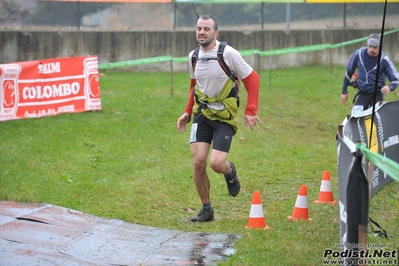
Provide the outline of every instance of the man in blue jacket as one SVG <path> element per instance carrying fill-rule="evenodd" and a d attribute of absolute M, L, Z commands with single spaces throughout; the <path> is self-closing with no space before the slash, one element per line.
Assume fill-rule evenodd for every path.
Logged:
<path fill-rule="evenodd" d="M 367 43 L 367 47 L 363 47 L 356 50 L 352 55 L 347 65 L 343 84 L 341 98 L 343 104 L 348 100 L 348 85 L 359 88 L 354 100 L 354 106 L 352 110 L 352 114 L 357 111 L 362 111 L 371 107 L 373 103 L 378 60 L 380 41 L 380 35 L 373 33 L 368 38 Z M 386 54 L 382 51 L 380 66 L 380 71 L 378 79 L 378 85 L 377 89 L 376 102 L 383 101 L 384 95 L 394 90 L 398 87 L 398 81 L 399 75 L 394 65 Z M 353 77 L 357 70 L 357 80 L 353 82 Z M 387 77 L 391 84 L 386 84 Z"/>

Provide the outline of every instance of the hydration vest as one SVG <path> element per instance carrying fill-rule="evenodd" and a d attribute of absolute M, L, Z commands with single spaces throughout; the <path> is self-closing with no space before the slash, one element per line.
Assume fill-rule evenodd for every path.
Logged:
<path fill-rule="evenodd" d="M 239 91 L 239 79 L 230 69 L 225 62 L 223 57 L 223 53 L 225 48 L 227 44 L 228 43 L 224 41 L 219 43 L 219 45 L 216 58 L 204 58 L 204 60 L 217 60 L 220 66 L 226 74 L 235 84 L 231 90 L 231 91 L 228 97 L 235 97 L 237 100 L 237 107 L 239 107 L 240 100 L 238 95 Z M 194 51 L 191 58 L 192 68 L 194 74 L 196 64 L 198 59 L 199 49 L 200 51 L 200 45 L 198 45 Z M 197 98 L 196 94 L 195 97 Z"/>
<path fill-rule="evenodd" d="M 229 78 L 236 82 L 238 81 L 238 77 L 231 71 L 225 62 L 223 57 L 223 53 L 225 48 L 227 44 L 224 40 L 223 42 L 220 42 L 219 47 L 217 53 L 217 58 L 206 58 L 206 60 L 218 60 L 219 64 Z M 200 51 L 200 45 L 198 45 L 194 51 L 191 59 L 192 67 L 194 73 L 196 63 L 198 59 L 199 49 Z"/>

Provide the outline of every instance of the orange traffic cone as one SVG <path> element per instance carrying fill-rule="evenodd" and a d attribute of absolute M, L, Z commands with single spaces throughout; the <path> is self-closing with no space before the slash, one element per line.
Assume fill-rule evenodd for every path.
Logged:
<path fill-rule="evenodd" d="M 266 222 L 264 218 L 263 210 L 260 193 L 259 191 L 254 191 L 253 194 L 252 203 L 250 211 L 250 213 L 247 226 L 244 228 L 257 228 L 257 229 L 261 228 L 265 230 L 270 229 L 272 229 L 266 225 Z"/>
<path fill-rule="evenodd" d="M 307 189 L 306 185 L 301 185 L 299 191 L 296 201 L 294 209 L 292 215 L 288 217 L 288 219 L 295 220 L 301 220 L 312 221 L 308 216 L 308 206 L 307 193 Z"/>
<path fill-rule="evenodd" d="M 324 171 L 322 178 L 318 200 L 314 201 L 316 203 L 326 203 L 337 204 L 337 201 L 334 200 L 333 194 L 331 186 L 330 175 L 329 171 Z"/>

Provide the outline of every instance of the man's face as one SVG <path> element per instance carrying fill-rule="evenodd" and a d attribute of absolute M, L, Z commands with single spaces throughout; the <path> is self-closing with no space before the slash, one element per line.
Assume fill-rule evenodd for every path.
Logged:
<path fill-rule="evenodd" d="M 205 20 L 199 19 L 197 23 L 196 34 L 197 42 L 203 47 L 207 47 L 217 38 L 218 32 L 219 31 L 214 31 L 214 23 L 212 19 Z"/>
<path fill-rule="evenodd" d="M 369 56 L 374 57 L 378 56 L 379 52 L 379 47 L 377 46 L 373 46 L 369 45 L 367 49 L 367 52 Z"/>

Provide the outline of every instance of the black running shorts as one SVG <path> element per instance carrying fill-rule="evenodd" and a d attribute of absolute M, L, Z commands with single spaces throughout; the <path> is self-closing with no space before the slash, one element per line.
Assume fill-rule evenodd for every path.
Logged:
<path fill-rule="evenodd" d="M 213 121 L 206 118 L 203 115 L 195 114 L 191 128 L 190 139 L 190 143 L 200 142 L 213 143 L 212 149 L 218 150 L 224 152 L 229 152 L 234 132 L 233 128 L 229 124 L 218 121 Z"/>

